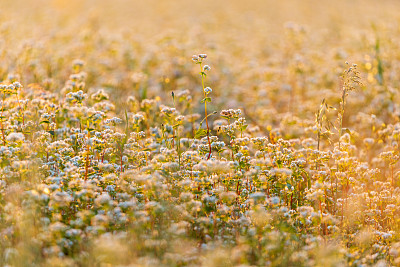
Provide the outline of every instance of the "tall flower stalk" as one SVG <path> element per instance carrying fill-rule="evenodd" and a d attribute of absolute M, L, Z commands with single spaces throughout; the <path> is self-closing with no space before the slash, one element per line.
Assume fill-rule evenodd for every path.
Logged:
<path fill-rule="evenodd" d="M 329 120 L 328 116 L 327 116 L 329 111 L 336 108 L 334 108 L 328 105 L 326 100 L 324 99 L 323 99 L 318 110 L 317 111 L 315 115 L 315 122 L 317 129 L 317 151 L 320 152 L 321 140 L 322 137 L 327 137 L 329 142 L 330 141 L 329 136 L 333 134 L 331 131 L 331 127 L 334 127 L 333 123 Z M 316 166 L 316 170 L 319 170 L 319 159 L 317 159 Z"/>
<path fill-rule="evenodd" d="M 354 64 L 353 65 L 344 71 L 342 75 L 343 83 L 342 87 L 342 91 L 340 105 L 338 116 L 339 124 L 339 137 L 338 146 L 339 152 L 341 149 L 341 139 L 340 141 L 343 131 L 343 119 L 345 110 L 346 98 L 349 92 L 354 91 L 358 86 L 362 86 L 360 75 L 359 71 L 357 70 L 357 66 L 358 65 Z M 347 61 L 346 64 L 348 65 Z"/>
<path fill-rule="evenodd" d="M 203 66 L 203 60 L 207 58 L 207 54 L 200 54 L 198 55 L 194 55 L 192 58 L 193 61 L 200 66 L 200 70 L 202 89 L 204 97 L 201 103 L 204 103 L 205 113 L 205 117 L 206 125 L 207 129 L 206 134 L 209 147 L 209 151 L 208 153 L 207 160 L 209 160 L 211 156 L 212 152 L 211 142 L 210 137 L 210 130 L 208 120 L 207 106 L 207 102 L 211 102 L 211 97 L 210 99 L 209 95 L 212 91 L 213 90 L 209 87 L 205 87 L 206 70 L 207 71 L 211 70 L 210 66 L 206 65 Z M 204 135 L 204 131 L 200 128 L 196 133 L 196 137 L 200 137 Z"/>

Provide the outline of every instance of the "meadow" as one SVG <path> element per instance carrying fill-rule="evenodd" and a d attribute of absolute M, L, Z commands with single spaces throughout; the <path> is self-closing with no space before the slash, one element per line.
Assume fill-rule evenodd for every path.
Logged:
<path fill-rule="evenodd" d="M 400 2 L 388 0 L 321 1 L 305 0 L 190 1 L 68 0 L 0 0 L 0 266 L 296 266 L 400 266 L 400 13 Z"/>

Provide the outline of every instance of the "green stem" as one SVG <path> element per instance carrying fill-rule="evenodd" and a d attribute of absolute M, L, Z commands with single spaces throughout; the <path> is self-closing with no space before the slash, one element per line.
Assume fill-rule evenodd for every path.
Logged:
<path fill-rule="evenodd" d="M 3 116 L 4 106 L 5 98 L 5 94 L 3 91 L 3 98 L 1 112 L 1 119 L 0 117 L 1 128 L 2 136 L 4 145 L 6 145 L 6 140 L 4 131 L 3 122 Z"/>
<path fill-rule="evenodd" d="M 205 111 L 205 116 L 207 131 L 207 138 L 209 146 L 209 153 L 207 159 L 208 160 L 210 159 L 212 150 L 211 145 L 209 133 L 210 133 L 208 121 L 207 108 L 207 101 L 204 101 Z M 206 94 L 204 90 L 205 89 L 204 84 L 204 75 L 202 67 L 202 63 L 199 63 L 201 71 L 200 73 L 202 78 L 202 88 L 204 96 L 204 98 L 206 98 Z"/>

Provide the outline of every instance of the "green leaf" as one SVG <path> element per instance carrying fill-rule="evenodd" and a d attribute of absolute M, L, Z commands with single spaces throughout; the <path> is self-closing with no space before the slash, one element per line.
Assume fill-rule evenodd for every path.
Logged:
<path fill-rule="evenodd" d="M 196 131 L 195 136 L 196 139 L 207 135 L 207 131 L 204 129 L 200 128 Z"/>
<path fill-rule="evenodd" d="M 175 129 L 176 129 L 181 125 L 183 124 L 180 122 L 178 123 L 173 125 L 172 127 Z"/>
<path fill-rule="evenodd" d="M 211 98 L 210 97 L 206 97 L 200 101 L 202 102 L 200 103 L 211 102 Z"/>
<path fill-rule="evenodd" d="M 342 135 L 345 133 L 349 133 L 347 134 L 351 135 L 351 131 L 347 128 L 342 128 Z"/>
<path fill-rule="evenodd" d="M 45 121 L 41 121 L 40 124 L 44 124 L 43 123 L 49 124 L 51 122 L 47 120 L 43 120 Z"/>
<path fill-rule="evenodd" d="M 292 188 L 292 185 L 289 183 L 286 184 L 286 185 L 289 190 L 293 189 Z"/>

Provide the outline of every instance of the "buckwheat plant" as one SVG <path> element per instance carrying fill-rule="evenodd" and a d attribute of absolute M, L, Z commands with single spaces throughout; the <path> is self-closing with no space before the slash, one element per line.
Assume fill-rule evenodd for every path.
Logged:
<path fill-rule="evenodd" d="M 289 1 L 274 1 L 275 10 L 285 10 L 285 15 L 308 24 L 284 23 L 285 31 L 265 27 L 272 19 L 264 13 L 269 4 L 253 0 L 252 19 L 238 14 L 247 8 L 244 1 L 230 1 L 230 5 L 220 5 L 211 0 L 204 0 L 194 6 L 178 0 L 166 8 L 147 9 L 145 4 L 137 6 L 134 1 L 114 1 L 111 9 L 105 0 L 96 0 L 96 13 L 87 11 L 93 1 L 56 1 L 51 5 L 32 5 L 33 1 L 2 0 L 0 14 L 0 266 L 305 266 L 400 266 L 400 103 L 398 71 L 400 67 L 400 37 L 398 24 L 399 1 L 337 1 L 328 7 L 334 12 L 351 8 L 353 17 L 332 17 L 324 32 L 311 30 L 328 22 L 318 17 L 307 19 L 299 10 L 312 7 L 319 13 L 325 5 L 313 5 L 312 1 Z M 212 78 L 205 53 L 187 59 L 187 51 L 195 51 L 200 44 L 215 56 Z M 209 23 L 227 14 L 236 18 L 232 23 L 211 28 Z M 348 57 L 357 60 L 358 66 L 347 66 L 343 74 L 337 72 Z M 146 16 L 130 16 L 127 10 L 144 8 Z M 197 18 L 192 32 L 181 21 L 190 22 L 193 15 Z M 228 89 L 219 91 L 217 99 L 208 85 Z M 340 96 L 335 89 L 338 79 L 342 81 Z M 331 103 L 338 103 L 338 115 L 332 111 Z M 211 105 L 219 114 L 218 118 L 212 117 Z M 379 23 L 371 27 L 370 18 L 376 18 Z M 202 91 L 188 91 L 197 84 Z M 281 13 L 271 18 L 282 22 Z M 268 36 L 276 36 L 276 41 L 268 42 Z M 338 139 L 332 133 L 336 127 L 339 134 Z M 201 94 L 202 101 L 192 101 Z M 357 97 L 347 98 L 357 91 Z"/>
<path fill-rule="evenodd" d="M 206 126 L 207 129 L 205 134 L 207 137 L 209 147 L 209 151 L 207 157 L 208 161 L 210 159 L 212 152 L 212 148 L 210 138 L 210 128 L 208 123 L 208 119 L 209 115 L 207 113 L 207 102 L 211 102 L 211 97 L 209 97 L 209 95 L 212 91 L 213 90 L 209 87 L 205 87 L 205 79 L 207 75 L 207 71 L 211 69 L 209 65 L 201 65 L 203 64 L 203 60 L 207 58 L 207 54 L 201 54 L 197 55 L 193 55 L 192 60 L 197 64 L 200 66 L 200 71 L 202 88 L 204 97 L 201 101 L 201 103 L 204 103 L 204 107 Z M 200 137 L 204 135 L 204 131 L 200 127 L 196 134 L 197 137 Z"/>

